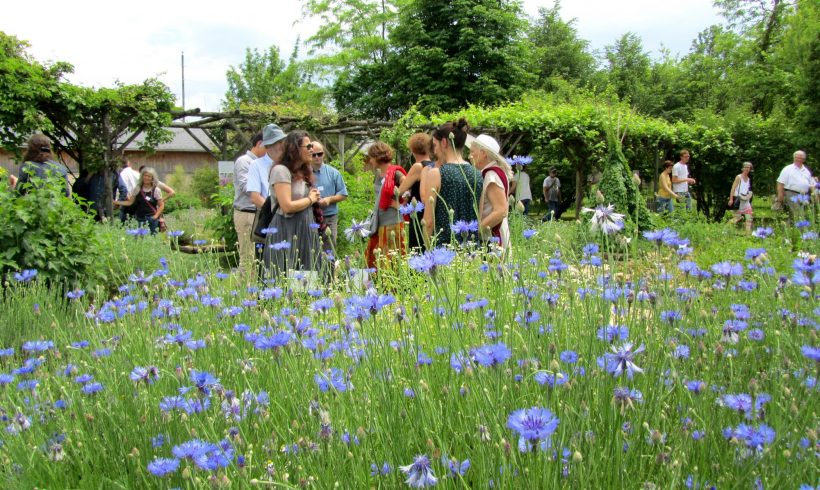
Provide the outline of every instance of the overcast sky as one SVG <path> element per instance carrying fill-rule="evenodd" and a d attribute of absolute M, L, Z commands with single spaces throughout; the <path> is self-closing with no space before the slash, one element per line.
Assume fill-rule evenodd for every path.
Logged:
<path fill-rule="evenodd" d="M 56 60 L 73 63 L 76 72 L 68 78 L 71 82 L 91 86 L 111 86 L 116 79 L 126 83 L 136 83 L 156 75 L 173 90 L 181 106 L 181 52 L 185 53 L 186 108 L 199 107 L 204 110 L 218 110 L 226 89 L 225 74 L 229 66 L 241 64 L 246 47 L 263 49 L 276 44 L 286 59 L 300 36 L 304 40 L 321 26 L 315 21 L 302 20 L 300 0 L 249 0 L 243 3 L 178 0 L 145 0 L 138 2 L 40 0 L 30 4 L 26 2 L 6 2 L 0 15 L 0 30 L 31 43 L 30 53 L 40 61 Z M 698 32 L 720 20 L 710 0 L 564 0 L 561 11 L 565 20 L 575 18 L 580 37 L 590 41 L 592 50 L 600 50 L 627 31 L 635 32 L 642 38 L 645 49 L 657 57 L 662 46 L 684 55 Z M 529 15 L 535 15 L 539 6 L 552 7 L 552 0 L 524 0 L 525 9 Z"/>

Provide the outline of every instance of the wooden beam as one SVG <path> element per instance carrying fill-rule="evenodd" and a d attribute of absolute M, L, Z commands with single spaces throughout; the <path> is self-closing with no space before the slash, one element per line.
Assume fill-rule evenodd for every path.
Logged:
<path fill-rule="evenodd" d="M 184 129 L 191 137 L 197 143 L 210 154 L 218 161 L 221 158 L 215 154 L 212 149 L 207 146 L 188 128 L 184 128 Z"/>

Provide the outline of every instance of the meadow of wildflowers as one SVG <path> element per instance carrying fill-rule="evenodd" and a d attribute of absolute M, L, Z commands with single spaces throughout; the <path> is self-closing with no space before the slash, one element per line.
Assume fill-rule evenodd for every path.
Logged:
<path fill-rule="evenodd" d="M 820 482 L 820 384 L 819 301 L 820 265 L 816 234 L 795 246 L 779 228 L 758 231 L 735 246 L 724 243 L 701 255 L 698 244 L 674 229 L 656 229 L 634 237 L 626 253 L 610 253 L 617 241 L 569 240 L 581 236 L 575 223 L 547 223 L 531 229 L 517 222 L 516 247 L 509 264 L 478 253 L 434 249 L 376 277 L 376 283 L 349 280 L 360 259 L 338 259 L 334 284 L 316 290 L 282 283 L 243 284 L 241 276 L 202 259 L 196 271 L 169 252 L 147 270 L 132 270 L 113 295 L 108 289 L 51 289 L 32 271 L 19 271 L 3 288 L 4 345 L 0 345 L 0 416 L 5 429 L 0 439 L 3 488 L 104 488 L 295 487 L 648 488 L 815 488 Z M 619 233 L 611 214 L 602 213 L 595 229 Z M 167 251 L 162 237 L 125 237 Z"/>

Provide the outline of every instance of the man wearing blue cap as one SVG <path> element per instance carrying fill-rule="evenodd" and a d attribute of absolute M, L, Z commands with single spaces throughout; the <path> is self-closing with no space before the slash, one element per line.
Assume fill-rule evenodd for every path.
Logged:
<path fill-rule="evenodd" d="M 269 174 L 272 167 L 275 162 L 281 159 L 285 139 L 286 135 L 278 125 L 274 124 L 269 124 L 262 130 L 262 144 L 265 148 L 265 155 L 253 161 L 248 172 L 248 180 L 246 186 L 246 190 L 249 194 L 252 202 L 257 208 L 261 208 L 270 192 L 269 187 Z"/>

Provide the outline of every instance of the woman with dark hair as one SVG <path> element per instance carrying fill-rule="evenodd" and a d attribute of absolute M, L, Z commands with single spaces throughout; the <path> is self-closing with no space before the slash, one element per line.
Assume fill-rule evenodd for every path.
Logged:
<path fill-rule="evenodd" d="M 671 175 L 673 164 L 669 159 L 664 162 L 664 167 L 659 177 L 659 187 L 656 198 L 657 205 L 655 210 L 660 213 L 666 212 L 671 213 L 674 211 L 674 203 L 673 199 L 677 199 L 680 197 L 672 190 Z"/>
<path fill-rule="evenodd" d="M 421 185 L 421 195 L 426 207 L 424 211 L 425 233 L 428 240 L 434 240 L 437 246 L 454 242 L 477 241 L 478 201 L 482 191 L 483 181 L 481 174 L 471 164 L 464 160 L 463 153 L 469 127 L 467 121 L 463 118 L 456 122 L 449 122 L 439 127 L 433 134 L 433 151 L 440 168 L 429 168 Z M 451 224 L 456 224 L 463 229 L 453 230 Z"/>
<path fill-rule="evenodd" d="M 319 270 L 321 243 L 313 215 L 313 207 L 321 198 L 319 190 L 312 186 L 311 151 L 312 147 L 311 140 L 307 132 L 298 130 L 289 133 L 285 139 L 282 158 L 272 166 L 269 175 L 271 204 L 273 209 L 273 218 L 270 224 L 263 256 L 264 263 L 269 275 L 284 276 L 291 270 Z"/>
<path fill-rule="evenodd" d="M 71 190 L 67 176 L 68 172 L 67 168 L 63 165 L 52 160 L 51 140 L 43 134 L 34 134 L 29 138 L 23 164 L 20 169 L 16 187 L 21 193 L 27 192 L 28 188 L 32 185 L 31 178 L 36 178 L 41 179 L 58 178 L 63 180 L 66 188 L 65 192 L 66 196 L 70 196 Z"/>
<path fill-rule="evenodd" d="M 421 182 L 428 169 L 436 164 L 431 160 L 432 146 L 432 137 L 425 133 L 416 133 L 408 139 L 408 148 L 413 156 L 414 162 L 407 173 L 407 177 L 403 180 L 399 189 L 399 195 L 403 198 L 408 197 L 417 208 L 416 203 L 423 203 L 421 196 Z M 411 249 L 424 250 L 424 239 L 422 229 L 423 210 L 412 213 L 408 236 L 408 244 Z"/>
<path fill-rule="evenodd" d="M 399 212 L 398 189 L 407 173 L 402 167 L 393 164 L 393 150 L 388 144 L 378 141 L 369 147 L 366 157 L 367 162 L 375 174 L 374 184 L 376 200 L 372 219 L 377 220 L 377 231 L 370 237 L 365 254 L 368 267 L 373 268 L 379 268 L 394 261 L 405 254 L 403 218 Z"/>

